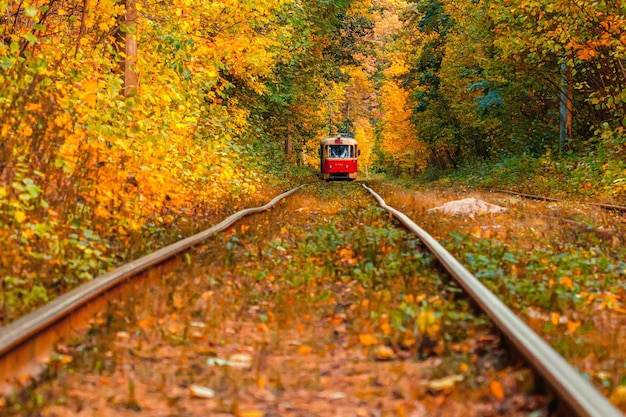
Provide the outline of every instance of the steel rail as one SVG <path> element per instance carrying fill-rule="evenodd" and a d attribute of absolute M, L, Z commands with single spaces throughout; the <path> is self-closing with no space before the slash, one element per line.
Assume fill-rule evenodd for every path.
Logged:
<path fill-rule="evenodd" d="M 515 191 L 500 189 L 491 189 L 490 191 L 507 194 L 514 195 L 530 199 L 553 202 L 570 202 L 578 204 L 594 206 L 606 210 L 624 212 L 626 212 L 626 207 L 622 206 L 600 203 L 587 202 L 577 201 L 571 201 L 550 197 L 541 196 L 517 192 Z"/>
<path fill-rule="evenodd" d="M 163 248 L 102 275 L 57 298 L 39 309 L 5 326 L 0 329 L 0 364 L 12 352 L 29 341 L 35 339 L 39 333 L 65 319 L 75 311 L 85 306 L 127 280 L 168 260 L 217 233 L 226 229 L 244 217 L 270 209 L 280 201 L 308 184 L 305 184 L 279 195 L 266 204 L 260 207 L 244 209 L 228 217 L 218 224 L 208 229 Z M 0 395 L 8 378 L 20 377 L 17 375 L 3 375 L 1 371 L 7 367 L 0 366 Z M 50 343 L 55 342 L 62 336 L 55 334 Z"/>
<path fill-rule="evenodd" d="M 382 198 L 370 188 L 362 184 L 365 189 L 370 192 L 380 205 L 394 216 L 409 230 L 418 236 L 444 267 L 492 320 L 522 356 L 548 383 L 570 412 L 577 416 L 602 417 L 625 417 L 621 413 L 568 363 L 485 286 L 475 277 L 435 239 L 404 214 L 386 204 Z"/>

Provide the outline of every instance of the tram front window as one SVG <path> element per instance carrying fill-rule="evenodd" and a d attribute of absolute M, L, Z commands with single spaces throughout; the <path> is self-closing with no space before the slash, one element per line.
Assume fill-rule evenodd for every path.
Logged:
<path fill-rule="evenodd" d="M 349 154 L 349 145 L 331 145 L 330 148 L 330 157 L 333 158 L 348 158 Z"/>

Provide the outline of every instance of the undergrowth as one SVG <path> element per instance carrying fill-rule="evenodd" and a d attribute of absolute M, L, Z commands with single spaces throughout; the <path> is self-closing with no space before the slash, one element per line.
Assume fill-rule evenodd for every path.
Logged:
<path fill-rule="evenodd" d="M 497 163 L 487 162 L 480 162 L 465 166 L 438 182 L 444 184 L 456 183 L 464 185 L 491 188 L 504 188 L 517 191 L 557 197 L 616 202 L 626 197 L 626 163 L 616 156 L 601 152 L 582 157 L 570 153 L 562 155 L 547 154 L 539 157 L 524 155 L 509 157 Z"/>
<path fill-rule="evenodd" d="M 626 198 L 626 163 L 624 157 L 626 153 L 626 140 L 621 129 L 612 130 L 605 126 L 595 132 L 595 136 L 584 144 L 579 145 L 579 149 L 558 153 L 547 149 L 543 155 L 522 154 L 503 157 L 496 161 L 473 161 L 452 172 L 434 172 L 435 168 L 430 168 L 419 178 L 417 182 L 433 182 L 491 188 L 505 188 L 522 192 L 533 193 L 557 197 L 618 203 Z"/>

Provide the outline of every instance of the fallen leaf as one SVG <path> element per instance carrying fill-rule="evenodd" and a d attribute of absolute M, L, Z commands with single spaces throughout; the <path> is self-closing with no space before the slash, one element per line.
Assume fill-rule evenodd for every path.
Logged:
<path fill-rule="evenodd" d="M 369 346 L 374 345 L 378 343 L 376 338 L 373 335 L 369 334 L 360 334 L 359 336 L 359 340 L 361 344 L 365 346 Z"/>
<path fill-rule="evenodd" d="M 190 388 L 191 396 L 197 398 L 203 398 L 207 399 L 214 398 L 215 396 L 215 392 L 213 389 L 206 387 L 198 385 L 191 385 Z"/>
<path fill-rule="evenodd" d="M 237 411 L 235 415 L 238 417 L 263 417 L 265 414 L 265 412 L 260 410 L 244 410 L 240 411 Z"/>
<path fill-rule="evenodd" d="M 234 353 L 236 354 L 232 354 L 229 358 L 229 361 L 233 363 L 238 363 L 246 366 L 246 367 L 251 365 L 252 360 L 252 356 L 250 354 L 244 353 Z"/>
<path fill-rule="evenodd" d="M 68 355 L 62 354 L 60 355 L 55 355 L 47 359 L 46 362 L 47 364 L 54 363 L 70 364 L 73 360 L 73 357 Z M 24 375 L 28 378 L 30 378 L 30 376 L 28 375 Z"/>
<path fill-rule="evenodd" d="M 137 323 L 139 328 L 144 329 L 145 329 L 154 325 L 154 319 L 150 318 L 146 318 L 144 319 L 139 319 Z"/>
<path fill-rule="evenodd" d="M 551 314 L 551 320 L 552 324 L 557 325 L 559 324 L 560 320 L 560 314 L 555 312 L 554 312 L 552 313 Z"/>
<path fill-rule="evenodd" d="M 345 316 L 337 315 L 327 320 L 329 324 L 335 325 L 339 325 L 342 324 L 345 319 Z"/>
<path fill-rule="evenodd" d="M 347 395 L 343 392 L 321 392 L 318 396 L 318 397 L 326 399 L 334 400 L 343 399 L 347 398 Z"/>
<path fill-rule="evenodd" d="M 574 333 L 579 327 L 580 327 L 581 323 L 580 321 L 568 321 L 567 324 L 567 333 L 570 334 Z"/>
<path fill-rule="evenodd" d="M 385 335 L 389 335 L 392 333 L 392 329 L 389 323 L 385 321 L 381 325 L 381 329 Z"/>
<path fill-rule="evenodd" d="M 181 294 L 178 293 L 174 293 L 172 297 L 173 304 L 175 308 L 180 309 L 184 306 L 185 302 Z"/>
<path fill-rule="evenodd" d="M 206 362 L 208 366 L 225 366 L 237 368 L 247 368 L 251 367 L 252 359 L 250 355 L 243 353 L 231 355 L 228 360 L 214 357 L 208 358 Z"/>
<path fill-rule="evenodd" d="M 621 407 L 622 407 L 626 406 L 626 385 L 620 385 L 615 388 L 615 389 L 609 398 L 610 402 L 616 406 Z"/>
<path fill-rule="evenodd" d="M 394 351 L 390 347 L 383 345 L 379 345 L 376 351 L 376 352 L 375 356 L 377 360 L 389 360 L 393 359 L 394 355 Z"/>
<path fill-rule="evenodd" d="M 464 379 L 464 375 L 451 375 L 451 376 L 429 381 L 422 381 L 423 385 L 429 388 L 434 390 L 439 391 L 445 390 L 451 388 L 459 382 Z"/>
<path fill-rule="evenodd" d="M 369 414 L 366 408 L 362 407 L 359 407 L 355 412 L 355 414 L 359 417 L 365 417 L 369 415 Z"/>
<path fill-rule="evenodd" d="M 493 380 L 495 381 L 491 381 L 490 385 L 489 385 L 491 393 L 496 399 L 500 400 L 504 399 L 505 395 L 503 385 L 498 381 Z"/>
<path fill-rule="evenodd" d="M 179 323 L 172 322 L 167 325 L 167 329 L 170 333 L 174 334 L 178 334 L 182 332 L 182 329 Z"/>
<path fill-rule="evenodd" d="M 306 345 L 300 345 L 298 349 L 298 353 L 301 355 L 307 355 L 311 353 L 312 352 L 312 348 L 310 346 Z"/>
<path fill-rule="evenodd" d="M 128 332 L 120 331 L 116 333 L 116 338 L 119 340 L 125 340 L 130 338 L 130 336 Z"/>
<path fill-rule="evenodd" d="M 404 336 L 404 337 L 401 343 L 403 347 L 407 348 L 413 346 L 417 341 L 415 337 L 413 336 L 412 332 L 407 332 Z"/>

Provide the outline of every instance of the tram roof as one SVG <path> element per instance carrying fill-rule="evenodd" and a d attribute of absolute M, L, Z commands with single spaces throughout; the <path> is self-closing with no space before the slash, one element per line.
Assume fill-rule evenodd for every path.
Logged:
<path fill-rule="evenodd" d="M 338 138 L 337 136 L 331 137 L 326 138 L 321 140 L 322 145 L 323 144 L 335 144 L 337 139 L 341 140 L 340 144 L 348 144 L 352 145 L 353 144 L 357 144 L 356 140 L 352 137 L 344 136 L 343 135 Z"/>

